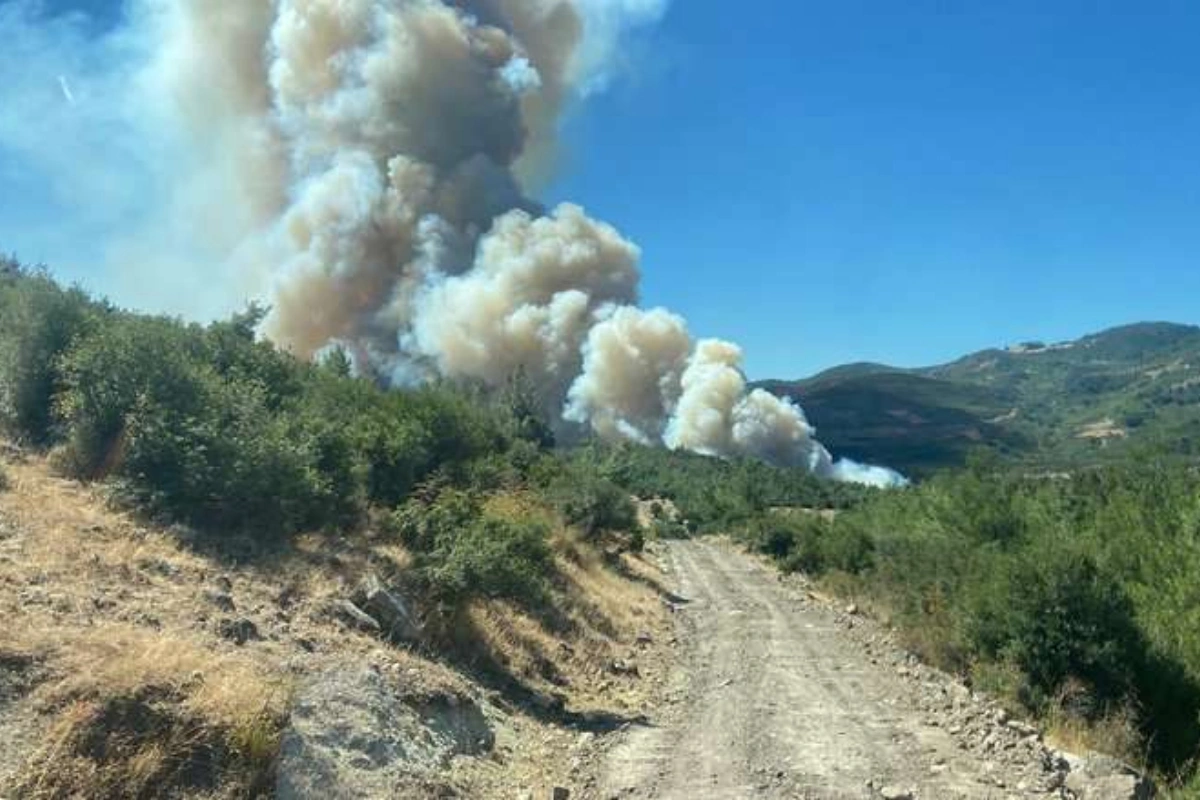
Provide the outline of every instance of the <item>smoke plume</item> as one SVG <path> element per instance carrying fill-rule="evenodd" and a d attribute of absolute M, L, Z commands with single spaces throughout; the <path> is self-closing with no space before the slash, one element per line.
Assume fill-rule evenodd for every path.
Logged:
<path fill-rule="evenodd" d="M 160 213 L 112 249 L 238 296 L 266 296 L 273 308 L 268 335 L 307 358 L 336 343 L 349 349 L 362 370 L 399 383 L 440 376 L 501 384 L 520 369 L 566 426 L 579 426 L 600 435 L 727 457 L 743 456 L 803 467 L 840 479 L 889 485 L 901 479 L 889 470 L 833 461 L 797 405 L 760 390 L 748 391 L 739 347 L 722 341 L 693 339 L 683 318 L 662 309 L 638 309 L 639 248 L 574 204 L 544 209 L 529 190 L 554 167 L 558 124 L 565 107 L 604 87 L 622 69 L 620 44 L 629 31 L 660 16 L 665 0 L 140 0 L 101 45 L 121 55 L 107 78 L 53 75 L 74 109 L 99 102 L 118 109 L 129 137 L 144 136 L 151 179 L 169 175 Z M 19 0 L 13 18 L 30 27 L 34 8 Z M 170 260 L 148 257 L 172 241 Z"/>

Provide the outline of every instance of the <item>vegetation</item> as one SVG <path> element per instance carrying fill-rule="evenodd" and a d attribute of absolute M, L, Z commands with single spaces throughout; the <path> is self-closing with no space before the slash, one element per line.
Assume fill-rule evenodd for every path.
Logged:
<path fill-rule="evenodd" d="M 743 528 L 743 538 L 790 569 L 801 569 L 870 604 L 898 624 L 922 657 L 958 672 L 1038 713 L 1103 730 L 1115 720 L 1130 718 L 1140 735 L 1125 756 L 1146 758 L 1168 776 L 1192 770 L 1200 750 L 1200 626 L 1200 474 L 1164 459 L 1145 459 L 1059 478 L 1038 478 L 1002 469 L 994 459 L 976 458 L 967 471 L 940 476 L 916 488 L 878 495 L 859 507 L 837 515 L 778 514 Z"/>
<path fill-rule="evenodd" d="M 555 526 L 574 526 L 587 538 L 620 531 L 631 548 L 642 543 L 630 490 L 671 480 L 670 456 L 650 455 L 643 448 L 615 451 L 603 459 L 555 453 L 553 435 L 522 374 L 496 392 L 448 384 L 394 391 L 355 375 L 348 355 L 337 350 L 316 364 L 303 362 L 256 336 L 265 311 L 253 306 L 229 319 L 204 326 L 122 311 L 7 259 L 0 264 L 0 431 L 12 439 L 52 451 L 59 468 L 83 480 L 107 480 L 121 501 L 165 520 L 183 522 L 210 536 L 273 539 L 309 531 L 346 532 L 377 518 L 412 551 L 417 575 L 435 599 L 457 605 L 475 596 L 505 597 L 532 606 L 544 602 L 552 564 L 547 540 Z M 487 510 L 489 495 L 528 492 L 549 515 L 537 520 L 500 516 Z M 688 460 L 693 493 L 723 481 L 727 469 L 714 459 Z M 743 465 L 741 483 L 722 494 L 723 507 L 742 508 L 748 501 L 739 495 L 756 480 Z M 719 521 L 695 501 L 696 519 Z M 804 491 L 816 492 L 816 482 L 803 478 Z"/>
<path fill-rule="evenodd" d="M 446 499 L 431 499 L 431 518 L 459 502 L 454 491 L 471 492 L 469 519 L 453 519 L 415 539 L 423 572 L 443 597 L 460 599 L 475 591 L 537 598 L 548 563 L 547 527 L 496 520 L 478 512 L 478 494 L 527 479 L 541 460 L 550 460 L 548 429 L 532 416 L 526 396 L 515 386 L 490 398 L 466 388 L 435 386 L 409 391 L 389 391 L 368 380 L 352 377 L 349 358 L 338 352 L 316 365 L 302 362 L 256 337 L 264 311 L 254 307 L 228 320 L 203 326 L 124 312 L 7 261 L 0 275 L 0 428 L 10 437 L 35 446 L 53 447 L 60 467 L 81 479 L 109 479 L 124 500 L 165 519 L 185 522 L 211 535 L 284 536 L 303 531 L 350 529 L 364 522 L 369 508 L 401 508 L 420 485 L 446 488 Z M 629 500 L 619 489 L 597 477 L 580 475 L 577 487 L 553 486 L 550 495 L 571 522 L 582 523 L 590 533 L 633 524 Z"/>
<path fill-rule="evenodd" d="M 303 362 L 259 339 L 260 307 L 208 325 L 128 313 L 4 259 L 0 264 L 0 432 L 53 453 L 60 468 L 84 480 L 109 480 L 121 499 L 152 515 L 189 524 L 211 536 L 279 537 L 368 526 L 405 544 L 415 576 L 433 599 L 459 610 L 476 598 L 501 598 L 535 610 L 554 594 L 553 530 L 568 526 L 593 539 L 618 531 L 625 546 L 639 548 L 644 537 L 732 531 L 788 569 L 803 570 L 871 604 L 900 625 L 919 654 L 1068 728 L 1095 731 L 1133 728 L 1137 738 L 1122 746 L 1169 774 L 1193 772 L 1200 743 L 1200 476 L 1179 457 L 1189 453 L 1190 378 L 1110 366 L 1135 360 L 1128 337 L 1186 371 L 1192 330 L 1155 327 L 1085 340 L 1089 344 L 958 364 L 916 375 L 863 364 L 826 376 L 808 389 L 844 403 L 847 387 L 866 382 L 879 390 L 849 407 L 899 419 L 895 397 L 921 398 L 921 414 L 950 397 L 964 417 L 941 421 L 974 426 L 990 455 L 904 491 L 885 492 L 818 479 L 800 470 L 596 441 L 561 450 L 520 374 L 499 392 L 443 384 L 398 392 L 356 376 L 348 355 L 336 351 L 318 363 Z M 1100 414 L 1146 434 L 1136 447 L 1119 441 L 1089 461 L 1112 462 L 1062 474 L 1029 465 L 1076 463 L 1074 434 L 1056 438 L 1036 425 L 1072 425 Z M 1022 407 L 1025 422 L 977 422 L 1009 402 Z M 632 496 L 651 499 L 649 530 L 640 531 Z M 1027 360 L 1077 358 L 1071 350 L 1087 351 L 1088 368 Z M 504 510 L 495 499 L 531 498 L 529 509 Z M 1038 407 L 1038 395 L 1057 391 L 1067 400 Z M 957 442 L 938 452 L 951 461 L 960 455 Z"/>
<path fill-rule="evenodd" d="M 679 522 L 691 533 L 723 532 L 758 518 L 773 507 L 848 508 L 876 491 L 865 487 L 817 478 L 804 470 L 775 467 L 753 460 L 723 460 L 711 457 L 628 445 L 611 445 L 595 442 L 575 450 L 568 456 L 573 472 L 564 485 L 578 485 L 577 477 L 581 474 L 593 473 L 638 497 L 667 499 L 673 502 L 679 513 Z"/>

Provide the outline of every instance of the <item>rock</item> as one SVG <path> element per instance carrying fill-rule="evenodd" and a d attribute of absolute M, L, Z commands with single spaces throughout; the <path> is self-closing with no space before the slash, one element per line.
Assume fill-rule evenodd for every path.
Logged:
<path fill-rule="evenodd" d="M 1024 737 L 1037 737 L 1040 732 L 1037 727 L 1028 723 L 1019 720 L 1011 719 L 1007 722 L 1007 727 Z"/>
<path fill-rule="evenodd" d="M 847 605 L 844 612 L 848 615 L 853 616 L 857 615 L 859 612 L 859 608 L 856 604 L 852 603 Z"/>
<path fill-rule="evenodd" d="M 569 800 L 570 796 L 570 791 L 563 787 L 554 787 L 551 793 L 551 800 Z"/>
<path fill-rule="evenodd" d="M 1106 756 L 1094 755 L 1085 759 L 1067 775 L 1063 785 L 1076 796 L 1077 800 L 1147 800 L 1155 796 L 1156 791 L 1152 781 L 1118 760 Z"/>
<path fill-rule="evenodd" d="M 350 800 L 358 798 L 426 796 L 409 790 L 424 780 L 436 778 L 455 755 L 480 755 L 494 747 L 494 735 L 482 709 L 469 699 L 439 695 L 418 700 L 405 695 L 381 673 L 369 668 L 334 669 L 317 675 L 298 689 L 287 727 L 283 733 L 276 773 L 276 797 L 283 800 Z"/>
<path fill-rule="evenodd" d="M 254 622 L 245 618 L 231 619 L 227 618 L 221 620 L 218 624 L 218 632 L 223 638 L 233 641 L 238 645 L 242 645 L 249 641 L 262 639 Z"/>
<path fill-rule="evenodd" d="M 911 790 L 899 788 L 895 786 L 887 785 L 880 790 L 880 797 L 884 800 L 914 800 L 914 794 Z"/>
<path fill-rule="evenodd" d="M 383 634 L 396 641 L 415 642 L 421 638 L 422 631 L 406 604 L 398 595 L 387 589 L 376 575 L 368 574 L 359 585 L 352 599 L 354 604 L 377 622 Z"/>
<path fill-rule="evenodd" d="M 381 629 L 380 623 L 349 601 L 345 600 L 335 600 L 327 607 L 330 615 L 352 628 L 369 633 L 379 633 Z"/>
<path fill-rule="evenodd" d="M 647 646 L 653 644 L 653 638 L 648 632 L 640 632 L 635 639 L 635 644 L 639 646 Z"/>
<path fill-rule="evenodd" d="M 609 671 L 614 674 L 634 676 L 635 677 L 639 675 L 639 669 L 635 662 L 629 661 L 622 659 L 614 659 L 609 666 Z"/>

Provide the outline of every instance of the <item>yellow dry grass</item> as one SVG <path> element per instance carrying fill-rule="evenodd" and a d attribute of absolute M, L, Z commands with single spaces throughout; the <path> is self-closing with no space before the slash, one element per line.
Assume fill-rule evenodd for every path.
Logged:
<path fill-rule="evenodd" d="M 404 673 L 417 689 L 468 691 L 471 678 L 444 661 L 394 647 L 368 634 L 346 629 L 324 613 L 329 600 L 346 598 L 365 571 L 378 569 L 403 579 L 413 556 L 397 541 L 369 536 L 300 536 L 268 559 L 238 563 L 182 544 L 176 536 L 108 506 L 102 489 L 58 477 L 43 456 L 14 458 L 0 450 L 0 463 L 8 485 L 0 500 L 0 657 L 19 656 L 36 665 L 38 683 L 19 703 L 31 726 L 3 748 L 22 759 L 15 767 L 0 754 L 0 783 L 8 767 L 15 768 L 20 797 L 151 796 L 169 786 L 191 786 L 195 770 L 214 772 L 215 786 L 186 791 L 212 797 L 245 795 L 267 779 L 296 673 L 323 663 L 368 663 Z M 489 514 L 543 521 L 552 531 L 554 609 L 538 617 L 507 602 L 481 599 L 465 610 L 478 649 L 532 688 L 563 695 L 570 709 L 633 713 L 647 702 L 666 673 L 663 653 L 634 647 L 640 633 L 665 641 L 671 629 L 659 596 L 662 576 L 649 560 L 623 553 L 615 570 L 599 546 L 566 528 L 531 494 L 499 493 L 486 500 Z M 571 735 L 534 716 L 511 722 L 526 737 L 555 744 L 499 765 L 479 764 L 491 782 L 515 785 L 531 774 L 555 775 L 555 747 Z M 217 621 L 231 615 L 251 619 L 265 636 L 240 647 L 220 636 Z M 613 674 L 609 668 L 615 659 L 638 660 L 642 678 Z M 237 611 L 222 611 L 208 596 L 216 586 L 227 586 Z M 204 765 L 216 753 L 219 763 Z"/>

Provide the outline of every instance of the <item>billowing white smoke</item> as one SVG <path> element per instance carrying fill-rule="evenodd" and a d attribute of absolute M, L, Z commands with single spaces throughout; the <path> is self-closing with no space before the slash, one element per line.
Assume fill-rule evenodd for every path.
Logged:
<path fill-rule="evenodd" d="M 691 338 L 683 319 L 662 309 L 638 309 L 639 249 L 573 204 L 546 211 L 524 188 L 554 166 L 556 129 L 564 105 L 602 87 L 623 66 L 616 57 L 624 33 L 661 15 L 663 0 L 142 0 L 110 41 L 146 42 L 147 51 L 129 46 L 121 70 L 143 101 L 136 129 L 166 132 L 157 150 L 175 159 L 168 225 L 203 231 L 205 257 L 219 251 L 222 270 L 209 276 L 236 296 L 266 294 L 274 308 L 269 335 L 307 357 L 336 342 L 350 347 L 358 363 L 384 377 L 407 380 L 437 375 L 501 384 L 519 369 L 532 379 L 548 408 L 600 435 L 730 457 L 749 456 L 810 469 L 837 478 L 884 484 L 900 480 L 892 471 L 833 462 L 796 405 L 762 391 L 748 391 L 736 345 Z"/>

